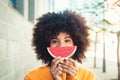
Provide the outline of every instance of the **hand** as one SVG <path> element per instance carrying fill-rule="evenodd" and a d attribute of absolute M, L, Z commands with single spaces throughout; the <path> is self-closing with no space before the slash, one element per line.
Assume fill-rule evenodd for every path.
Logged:
<path fill-rule="evenodd" d="M 65 59 L 63 63 L 63 60 L 60 65 L 62 68 L 62 72 L 64 72 L 68 74 L 70 76 L 75 76 L 78 72 L 77 62 L 75 60 L 71 59 Z"/>
<path fill-rule="evenodd" d="M 55 58 L 54 60 L 53 58 L 50 69 L 52 75 L 55 80 L 62 80 L 62 76 L 61 78 L 62 74 L 62 67 L 59 66 L 59 62 L 60 63 L 64 60 L 61 58 Z"/>

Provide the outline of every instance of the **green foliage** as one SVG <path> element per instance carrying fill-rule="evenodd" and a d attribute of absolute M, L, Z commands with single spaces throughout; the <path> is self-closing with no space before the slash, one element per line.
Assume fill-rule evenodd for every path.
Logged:
<path fill-rule="evenodd" d="M 94 17 L 95 18 L 91 21 L 89 21 L 90 23 L 91 24 L 91 23 L 95 25 L 91 25 L 93 26 L 95 26 L 99 28 L 108 28 L 109 24 L 110 25 L 112 24 L 107 20 L 105 18 L 105 4 L 106 2 L 102 0 L 89 0 L 89 4 L 88 1 L 84 1 L 83 5 L 82 9 L 83 7 L 82 12 L 84 14 L 86 14 L 90 16 L 91 19 L 93 15 Z"/>

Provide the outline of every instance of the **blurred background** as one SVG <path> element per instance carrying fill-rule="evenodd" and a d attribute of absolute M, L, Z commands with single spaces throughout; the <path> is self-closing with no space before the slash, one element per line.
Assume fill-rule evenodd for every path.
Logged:
<path fill-rule="evenodd" d="M 32 33 L 32 29 L 35 23 L 36 23 L 36 19 L 40 17 L 43 14 L 49 12 L 58 12 L 66 9 L 73 10 L 81 14 L 85 17 L 87 21 L 87 25 L 89 26 L 90 30 L 89 29 L 91 42 L 89 49 L 86 53 L 87 58 L 83 63 L 81 66 L 84 66 L 90 69 L 96 74 L 99 79 L 100 80 L 120 80 L 120 0 L 0 0 L 0 80 L 23 80 L 25 75 L 27 74 L 27 72 L 42 65 L 42 62 L 36 60 L 36 56 L 34 51 L 31 45 Z"/>

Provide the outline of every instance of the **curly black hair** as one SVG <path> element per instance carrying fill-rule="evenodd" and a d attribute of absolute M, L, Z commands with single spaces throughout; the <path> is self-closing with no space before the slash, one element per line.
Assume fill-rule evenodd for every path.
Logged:
<path fill-rule="evenodd" d="M 69 10 L 66 10 L 62 12 L 56 12 L 58 13 L 53 12 L 49 12 L 45 14 L 41 17 L 39 18 L 37 23 L 36 24 L 33 29 L 33 36 L 32 43 L 34 47 L 35 51 L 37 55 L 37 58 L 38 60 L 41 59 L 43 63 L 48 64 L 46 65 L 50 65 L 53 58 L 52 55 L 51 57 L 47 50 L 47 47 L 49 47 L 50 41 L 52 38 L 52 37 L 56 36 L 61 32 L 65 32 L 69 34 L 73 40 L 74 44 L 75 45 L 77 46 L 77 50 L 75 54 L 70 58 L 74 58 L 72 59 L 77 60 L 81 63 L 82 63 L 82 59 L 86 58 L 85 54 L 85 50 L 86 52 L 88 45 L 89 47 L 89 40 L 88 35 L 89 37 L 88 29 L 89 29 L 84 18 L 80 15 L 73 11 Z"/>

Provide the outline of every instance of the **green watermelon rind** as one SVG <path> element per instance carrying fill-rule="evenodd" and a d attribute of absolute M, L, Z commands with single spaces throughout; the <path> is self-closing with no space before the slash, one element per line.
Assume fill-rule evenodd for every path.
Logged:
<path fill-rule="evenodd" d="M 61 57 L 64 58 L 71 58 L 69 57 L 73 56 L 77 49 L 77 46 L 74 46 L 74 49 L 71 54 L 66 57 Z M 49 47 L 47 47 L 47 49 L 50 55 L 54 58 L 56 58 L 56 56 L 52 54 L 50 50 L 49 51 Z M 57 56 L 60 57 L 62 56 Z"/>

